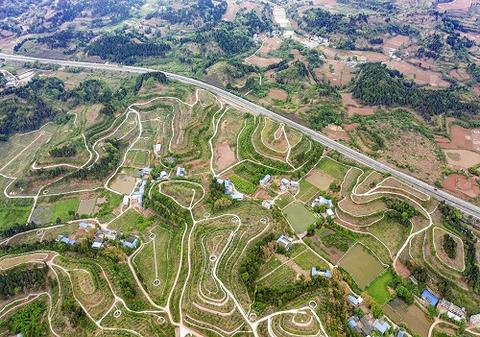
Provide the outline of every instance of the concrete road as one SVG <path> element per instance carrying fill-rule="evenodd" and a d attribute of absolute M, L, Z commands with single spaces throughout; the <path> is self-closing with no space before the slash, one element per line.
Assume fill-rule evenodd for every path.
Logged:
<path fill-rule="evenodd" d="M 208 90 L 215 94 L 231 105 L 259 114 L 267 116 L 272 119 L 290 126 L 296 129 L 322 144 L 332 149 L 337 151 L 343 155 L 371 168 L 389 174 L 400 179 L 433 196 L 439 200 L 442 200 L 465 213 L 480 219 L 480 207 L 474 205 L 426 183 L 418 179 L 371 158 L 329 138 L 309 128 L 260 106 L 245 99 L 237 96 L 227 91 L 201 81 L 172 73 L 164 72 L 169 78 Z M 120 71 L 134 73 L 144 73 L 160 70 L 149 68 L 111 64 L 72 61 L 64 60 L 40 58 L 0 53 L 0 58 L 8 60 L 26 62 L 35 62 L 85 68 L 114 71 Z"/>

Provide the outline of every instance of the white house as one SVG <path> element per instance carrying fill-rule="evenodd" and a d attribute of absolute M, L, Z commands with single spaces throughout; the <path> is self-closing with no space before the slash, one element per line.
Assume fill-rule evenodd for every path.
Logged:
<path fill-rule="evenodd" d="M 441 314 L 446 314 L 449 318 L 459 322 L 459 321 L 466 320 L 466 312 L 464 308 L 461 308 L 454 304 L 444 299 L 441 299 L 438 304 L 437 308 Z"/>
<path fill-rule="evenodd" d="M 269 183 L 271 179 L 271 175 L 268 174 L 264 176 L 259 182 L 259 183 L 261 186 L 265 186 Z"/>
<path fill-rule="evenodd" d="M 326 212 L 327 216 L 334 217 L 335 214 L 333 210 L 329 208 L 326 210 Z"/>
<path fill-rule="evenodd" d="M 168 173 L 165 171 L 161 171 L 159 178 L 161 180 L 168 178 Z"/>
<path fill-rule="evenodd" d="M 266 209 L 271 209 L 273 205 L 273 201 L 271 200 L 263 200 L 262 203 L 262 207 Z"/>
<path fill-rule="evenodd" d="M 123 200 L 123 204 L 124 206 L 128 206 L 129 205 L 130 197 L 128 195 L 124 195 Z"/>
<path fill-rule="evenodd" d="M 363 298 L 352 293 L 347 296 L 347 300 L 354 306 L 358 306 L 362 304 L 363 302 Z"/>
<path fill-rule="evenodd" d="M 470 325 L 474 327 L 480 327 L 480 312 L 479 314 L 473 315 L 470 317 Z"/>
<path fill-rule="evenodd" d="M 153 147 L 154 153 L 158 155 L 161 151 L 161 144 L 155 144 Z"/>
<path fill-rule="evenodd" d="M 180 177 L 184 177 L 186 174 L 186 169 L 183 167 L 177 167 L 176 171 L 176 175 Z"/>
<path fill-rule="evenodd" d="M 283 247 L 288 251 L 293 244 L 293 239 L 290 238 L 285 235 L 281 235 L 277 240 L 277 244 Z"/>

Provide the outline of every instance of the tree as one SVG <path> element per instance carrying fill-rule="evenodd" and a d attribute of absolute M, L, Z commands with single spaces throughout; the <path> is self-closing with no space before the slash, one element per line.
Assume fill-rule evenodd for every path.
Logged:
<path fill-rule="evenodd" d="M 315 223 L 311 223 L 313 224 L 308 225 L 307 230 L 307 234 L 309 235 L 313 235 L 314 233 L 316 228 L 316 224 Z"/>
<path fill-rule="evenodd" d="M 450 235 L 446 233 L 443 237 L 443 248 L 445 252 L 450 259 L 455 259 L 457 254 L 457 243 Z"/>
<path fill-rule="evenodd" d="M 384 312 L 381 306 L 376 303 L 373 303 L 371 307 L 372 314 L 374 318 L 379 318 L 383 316 L 384 314 Z"/>

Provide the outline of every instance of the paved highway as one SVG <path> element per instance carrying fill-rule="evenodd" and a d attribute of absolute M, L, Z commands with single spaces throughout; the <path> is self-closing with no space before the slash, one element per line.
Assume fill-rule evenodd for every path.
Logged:
<path fill-rule="evenodd" d="M 290 126 L 298 130 L 324 145 L 362 164 L 382 172 L 390 174 L 441 200 L 457 208 L 465 213 L 480 219 L 480 207 L 474 205 L 426 183 L 387 165 L 377 161 L 342 144 L 332 140 L 325 136 L 309 128 L 247 100 L 222 89 L 198 80 L 172 73 L 164 72 L 169 78 L 205 89 L 214 93 L 228 103 L 234 106 L 259 114 L 267 116 L 272 119 Z M 73 61 L 32 57 L 0 53 L 0 58 L 8 60 L 26 62 L 35 62 L 93 69 L 115 71 L 120 71 L 134 73 L 144 73 L 160 70 L 149 68 L 98 63 Z"/>

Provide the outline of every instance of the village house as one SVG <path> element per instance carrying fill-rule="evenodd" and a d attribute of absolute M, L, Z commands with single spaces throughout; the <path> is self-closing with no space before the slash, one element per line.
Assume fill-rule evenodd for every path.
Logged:
<path fill-rule="evenodd" d="M 186 174 L 186 169 L 183 167 L 177 167 L 176 172 L 176 176 L 180 177 L 184 177 Z"/>
<path fill-rule="evenodd" d="M 363 298 L 360 296 L 356 295 L 352 293 L 347 296 L 347 298 L 348 302 L 352 304 L 353 306 L 357 307 L 363 303 Z"/>
<path fill-rule="evenodd" d="M 451 319 L 458 322 L 464 320 L 466 320 L 466 312 L 464 308 L 460 308 L 460 307 L 444 299 L 441 299 L 438 304 L 437 307 L 438 311 L 442 314 L 445 314 Z"/>
<path fill-rule="evenodd" d="M 421 294 L 422 299 L 425 301 L 427 306 L 430 305 L 434 307 L 438 304 L 439 300 L 440 299 L 428 290 L 426 288 Z"/>
<path fill-rule="evenodd" d="M 144 194 L 147 181 L 146 180 L 142 180 L 136 187 L 131 197 L 131 202 L 136 204 L 140 206 L 141 207 L 143 207 L 143 196 Z"/>
<path fill-rule="evenodd" d="M 65 244 L 72 245 L 76 244 L 78 242 L 75 239 L 71 238 L 70 238 L 66 235 L 60 235 L 57 237 L 57 241 Z"/>
<path fill-rule="evenodd" d="M 128 195 L 124 195 L 123 200 L 123 206 L 128 206 L 130 201 L 130 197 Z"/>
<path fill-rule="evenodd" d="M 125 248 L 134 249 L 137 247 L 138 243 L 138 237 L 134 235 L 130 235 L 127 240 L 122 240 L 122 244 Z"/>
<path fill-rule="evenodd" d="M 259 184 L 264 187 L 266 187 L 269 183 L 271 180 L 271 175 L 268 174 L 266 175 L 261 179 L 260 178 Z"/>
<path fill-rule="evenodd" d="M 326 270 L 322 271 L 316 269 L 316 267 L 312 267 L 311 270 L 311 276 L 314 277 L 321 276 L 327 278 L 331 278 L 332 276 L 332 274 L 330 270 Z"/>
<path fill-rule="evenodd" d="M 115 241 L 116 240 L 118 235 L 116 231 L 108 230 L 101 230 L 101 229 L 96 232 L 95 237 L 96 238 L 107 240 Z"/>
<path fill-rule="evenodd" d="M 480 312 L 479 314 L 473 315 L 471 316 L 469 321 L 471 326 L 474 327 L 480 327 Z"/>
<path fill-rule="evenodd" d="M 335 215 L 334 211 L 332 209 L 328 208 L 326 211 L 327 216 L 334 217 Z"/>
<path fill-rule="evenodd" d="M 381 335 L 383 335 L 388 331 L 389 331 L 391 327 L 389 323 L 382 318 L 378 319 L 374 319 L 371 314 L 367 314 L 360 318 L 358 316 L 354 316 L 350 317 L 347 321 L 348 326 L 353 330 L 365 336 L 369 336 L 375 331 Z"/>
<path fill-rule="evenodd" d="M 263 200 L 262 203 L 262 207 L 266 209 L 271 209 L 274 203 L 272 200 Z"/>
<path fill-rule="evenodd" d="M 143 177 L 150 175 L 152 171 L 152 168 L 149 167 L 145 167 L 141 169 L 140 174 Z"/>
<path fill-rule="evenodd" d="M 312 201 L 311 206 L 313 208 L 317 206 L 323 205 L 329 207 L 327 208 L 332 208 L 333 206 L 333 201 L 322 196 L 319 196 Z"/>
<path fill-rule="evenodd" d="M 103 247 L 103 243 L 102 239 L 98 238 L 95 238 L 94 242 L 92 243 L 91 248 L 95 249 L 99 249 Z"/>
<path fill-rule="evenodd" d="M 293 239 L 290 238 L 285 235 L 281 235 L 277 240 L 277 245 L 286 248 L 284 249 L 288 251 L 293 244 Z"/>
<path fill-rule="evenodd" d="M 167 172 L 163 170 L 162 172 L 161 170 L 160 176 L 159 174 L 158 180 L 163 180 L 167 178 L 168 178 L 168 174 Z"/>
<path fill-rule="evenodd" d="M 159 143 L 155 144 L 153 147 L 153 150 L 156 156 L 157 155 L 161 152 L 161 144 L 157 144 Z"/>

